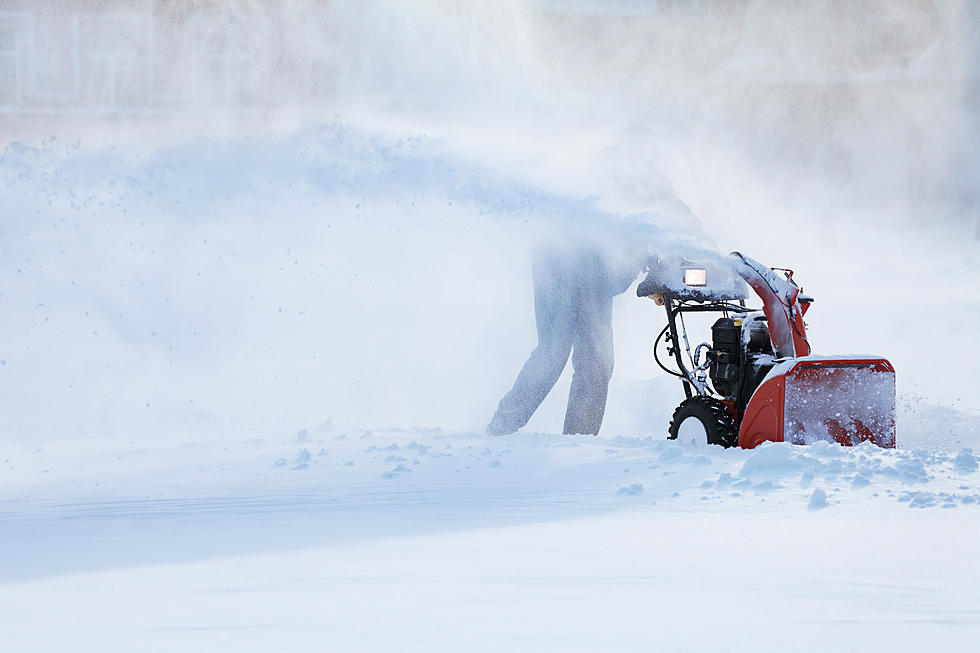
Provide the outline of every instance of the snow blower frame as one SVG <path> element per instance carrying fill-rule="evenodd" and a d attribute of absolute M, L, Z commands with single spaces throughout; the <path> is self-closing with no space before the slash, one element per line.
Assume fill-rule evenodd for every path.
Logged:
<path fill-rule="evenodd" d="M 793 270 L 767 267 L 735 251 L 727 261 L 707 263 L 683 259 L 671 261 L 651 260 L 645 280 L 638 285 L 637 296 L 648 297 L 666 309 L 667 323 L 654 342 L 654 359 L 664 371 L 681 379 L 686 398 L 675 410 L 668 431 L 670 438 L 752 448 L 765 441 L 807 444 L 824 439 L 848 446 L 867 441 L 889 448 L 895 447 L 895 372 L 888 360 L 878 356 L 812 356 L 803 318 L 813 301 L 793 280 Z M 701 342 L 692 353 L 684 320 L 685 313 L 722 313 L 712 326 L 712 342 Z M 657 350 L 666 336 L 667 354 L 673 357 L 678 369 L 671 369 L 661 360 Z M 747 283 L 763 302 L 763 309 L 747 308 Z"/>

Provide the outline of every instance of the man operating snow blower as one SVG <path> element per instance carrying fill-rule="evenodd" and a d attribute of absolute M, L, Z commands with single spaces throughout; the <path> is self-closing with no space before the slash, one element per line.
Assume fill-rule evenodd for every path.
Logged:
<path fill-rule="evenodd" d="M 560 377 L 571 354 L 574 369 L 563 430 L 567 434 L 597 434 L 602 422 L 613 364 L 612 298 L 625 291 L 641 271 L 645 258 L 637 255 L 636 247 L 617 250 L 587 242 L 578 242 L 538 248 L 533 255 L 534 304 L 538 343 L 520 372 L 512 388 L 502 399 L 487 429 L 489 435 L 505 435 L 515 432 L 526 424 Z"/>
<path fill-rule="evenodd" d="M 598 434 L 604 415 L 609 384 L 613 369 L 612 298 L 628 289 L 633 280 L 645 269 L 651 245 L 664 243 L 666 233 L 673 240 L 703 240 L 700 221 L 677 195 L 659 167 L 656 139 L 651 129 L 634 124 L 625 130 L 619 142 L 599 153 L 596 178 L 605 182 L 599 190 L 611 212 L 553 227 L 544 242 L 533 250 L 534 307 L 538 342 L 508 393 L 502 398 L 486 432 L 492 436 L 514 433 L 526 424 L 558 380 L 571 354 L 573 373 L 563 428 L 565 434 Z M 612 214 L 631 215 L 633 220 L 621 220 Z"/>

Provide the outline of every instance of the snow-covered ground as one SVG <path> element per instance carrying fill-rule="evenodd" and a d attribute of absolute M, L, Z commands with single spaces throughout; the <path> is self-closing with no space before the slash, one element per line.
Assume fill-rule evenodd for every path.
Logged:
<path fill-rule="evenodd" d="M 0 522 L 0 602 L 6 651 L 109 650 L 355 650 L 702 650 L 721 646 L 736 651 L 819 650 L 972 650 L 980 636 L 980 562 L 975 554 L 980 524 L 980 473 L 970 448 L 955 451 L 771 444 L 752 451 L 689 447 L 651 437 L 572 437 L 532 433 L 506 438 L 430 430 L 348 430 L 327 426 L 258 438 L 137 438 L 99 448 L 80 440 L 4 449 L 4 502 Z"/>

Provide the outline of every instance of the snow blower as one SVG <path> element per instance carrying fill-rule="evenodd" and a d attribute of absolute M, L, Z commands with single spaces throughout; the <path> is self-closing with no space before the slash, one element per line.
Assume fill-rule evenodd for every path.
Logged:
<path fill-rule="evenodd" d="M 895 371 L 887 359 L 877 356 L 812 356 L 803 318 L 813 301 L 794 281 L 792 270 L 765 266 L 735 251 L 727 258 L 699 260 L 651 258 L 645 279 L 637 287 L 637 296 L 650 298 L 666 309 L 667 323 L 654 342 L 653 355 L 660 368 L 681 379 L 686 399 L 675 409 L 668 431 L 670 439 L 751 448 L 765 441 L 807 444 L 823 440 L 850 446 L 869 441 L 886 448 L 896 447 L 895 416 Z M 711 342 L 701 342 L 692 353 L 683 316 L 692 313 L 721 313 L 711 328 Z M 678 366 L 673 370 L 662 361 L 657 349 L 663 344 Z M 762 300 L 762 309 L 747 308 L 748 287 Z"/>

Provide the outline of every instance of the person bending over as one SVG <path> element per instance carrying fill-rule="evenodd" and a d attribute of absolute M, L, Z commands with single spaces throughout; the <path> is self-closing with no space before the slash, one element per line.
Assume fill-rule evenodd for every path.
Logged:
<path fill-rule="evenodd" d="M 613 365 L 612 303 L 614 296 L 624 292 L 642 269 L 646 257 L 637 255 L 636 248 L 615 250 L 586 242 L 538 247 L 532 254 L 534 305 L 538 343 L 519 373 L 511 389 L 502 399 L 487 429 L 489 435 L 512 434 L 525 425 L 556 383 L 571 356 L 573 372 L 563 430 L 564 434 L 597 434 L 602 422 Z"/>

